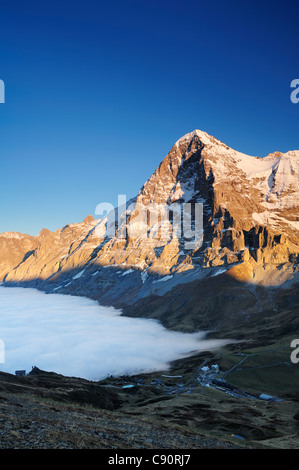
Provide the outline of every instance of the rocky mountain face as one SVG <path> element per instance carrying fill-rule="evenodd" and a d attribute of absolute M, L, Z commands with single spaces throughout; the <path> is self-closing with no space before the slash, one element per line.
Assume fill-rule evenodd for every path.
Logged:
<path fill-rule="evenodd" d="M 29 235 L 24 235 L 20 233 L 14 232 L 5 232 L 0 234 L 0 280 L 10 271 L 26 260 L 26 257 L 30 256 L 34 251 L 38 245 L 38 241 L 36 237 L 33 237 Z"/>
<path fill-rule="evenodd" d="M 0 277 L 6 284 L 24 283 L 56 292 L 85 295 L 98 299 L 103 303 L 120 305 L 153 295 L 165 294 L 177 285 L 217 276 L 224 272 L 236 281 L 265 286 L 278 286 L 297 278 L 299 253 L 299 217 L 298 213 L 299 197 L 299 151 L 275 152 L 264 158 L 249 156 L 234 150 L 215 138 L 197 129 L 178 140 L 156 170 L 129 205 L 115 215 L 117 229 L 111 234 L 111 213 L 104 218 L 95 220 L 91 215 L 81 223 L 68 225 L 54 232 L 44 229 L 36 238 L 13 233 L 0 235 Z M 164 212 L 159 212 L 161 207 L 166 209 L 166 218 Z"/>

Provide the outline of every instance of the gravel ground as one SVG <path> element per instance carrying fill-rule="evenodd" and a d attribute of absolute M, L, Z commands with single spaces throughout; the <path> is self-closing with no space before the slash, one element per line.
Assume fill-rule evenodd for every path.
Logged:
<path fill-rule="evenodd" d="M 7 449 L 143 449 L 186 449 L 209 448 L 238 448 L 238 446 L 208 438 L 181 430 L 172 426 L 167 426 L 144 419 L 125 415 L 118 412 L 94 409 L 88 406 L 69 405 L 46 399 L 39 399 L 22 394 L 2 394 L 0 398 L 0 449 Z"/>

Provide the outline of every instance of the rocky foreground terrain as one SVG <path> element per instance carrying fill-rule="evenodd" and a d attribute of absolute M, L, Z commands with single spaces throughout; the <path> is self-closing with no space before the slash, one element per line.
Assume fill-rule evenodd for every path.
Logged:
<path fill-rule="evenodd" d="M 129 377 L 111 378 L 101 382 L 89 382 L 85 380 L 42 371 L 35 368 L 27 377 L 18 377 L 0 372 L 0 448 L 5 449 L 199 449 L 206 448 L 211 449 L 294 448 L 298 437 L 299 404 L 295 415 L 291 402 L 268 403 L 260 400 L 235 399 L 219 391 L 199 388 L 194 388 L 190 394 L 179 393 L 169 395 L 164 389 L 153 384 L 157 376 L 143 376 L 143 385 L 136 384 L 142 377 Z M 174 378 L 163 379 L 168 389 L 176 390 L 176 384 Z M 179 363 L 175 366 L 176 372 L 186 370 L 186 365 Z M 126 384 L 133 384 L 134 387 L 126 389 Z M 197 358 L 195 362 L 200 363 L 203 358 Z"/>
<path fill-rule="evenodd" d="M 122 389 L 125 379 L 111 379 L 99 384 L 41 373 L 23 377 L 0 375 L 2 433 L 0 445 L 11 447 L 168 447 L 270 447 L 299 448 L 298 427 L 298 400 L 299 366 L 290 361 L 290 342 L 299 336 L 299 240 L 298 236 L 299 172 L 299 151 L 275 152 L 264 158 L 248 156 L 237 151 L 202 131 L 194 131 L 178 140 L 156 170 L 125 209 L 116 213 L 116 233 L 108 237 L 107 232 L 111 225 L 111 214 L 99 219 L 89 216 L 81 223 L 68 225 L 54 232 L 44 229 L 37 237 L 11 232 L 0 234 L 0 279 L 6 287 L 23 286 L 33 287 L 52 293 L 87 296 L 102 304 L 122 308 L 124 316 L 156 318 L 167 328 L 188 332 L 206 330 L 210 337 L 238 339 L 237 346 L 226 346 L 216 358 L 206 355 L 174 363 L 172 372 L 188 382 L 201 364 L 216 360 L 229 383 L 256 395 L 264 393 L 279 397 L 282 401 L 270 402 L 233 396 L 221 391 L 198 385 L 185 393 L 171 395 L 151 384 L 152 376 L 143 377 L 147 386 L 136 386 L 129 390 Z M 168 207 L 196 203 L 202 206 L 202 229 L 196 243 L 190 245 L 190 235 L 178 232 L 175 212 L 166 220 L 141 216 L 137 208 Z M 196 228 L 196 220 L 190 212 L 191 232 Z"/>
<path fill-rule="evenodd" d="M 192 431 L 174 424 L 169 426 L 166 419 L 159 422 L 152 416 L 136 412 L 132 405 L 133 395 L 96 384 L 89 384 L 83 380 L 53 375 L 40 371 L 39 375 L 21 380 L 5 374 L 0 374 L 0 421 L 1 425 L 0 436 L 0 448 L 29 449 L 91 449 L 95 448 L 106 449 L 144 449 L 159 448 L 163 449 L 196 448 L 235 448 L 242 447 L 237 443 L 227 442 Z M 155 399 L 159 403 L 159 396 Z"/>

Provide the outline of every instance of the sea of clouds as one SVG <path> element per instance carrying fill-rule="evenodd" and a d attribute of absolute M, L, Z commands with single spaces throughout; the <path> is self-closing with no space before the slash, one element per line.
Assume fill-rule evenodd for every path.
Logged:
<path fill-rule="evenodd" d="M 53 371 L 64 375 L 85 378 L 91 380 L 100 380 L 108 376 L 130 375 L 146 372 L 167 370 L 171 361 L 191 354 L 196 351 L 214 349 L 229 342 L 224 340 L 204 340 L 205 334 L 201 332 L 192 334 L 181 333 L 167 330 L 157 321 L 148 319 L 121 317 L 121 311 L 113 308 L 100 306 L 97 302 L 83 297 L 55 294 L 46 294 L 34 289 L 0 287 L 0 340 L 4 346 L 3 357 L 4 362 L 0 363 L 0 371 L 12 373 L 20 369 L 25 369 L 28 374 L 33 366 L 48 371 Z"/>

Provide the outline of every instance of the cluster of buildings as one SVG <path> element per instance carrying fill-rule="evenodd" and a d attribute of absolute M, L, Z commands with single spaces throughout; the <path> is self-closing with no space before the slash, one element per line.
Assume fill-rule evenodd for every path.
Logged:
<path fill-rule="evenodd" d="M 206 386 L 221 390 L 233 396 L 238 397 L 244 397 L 263 400 L 266 401 L 283 401 L 277 397 L 273 396 L 263 393 L 259 394 L 249 393 L 248 392 L 239 390 L 238 388 L 228 383 L 224 380 L 220 378 L 215 377 L 215 374 L 219 374 L 220 370 L 218 364 L 214 364 L 210 367 L 206 366 L 201 368 L 199 375 L 197 378 L 198 382 Z"/>
<path fill-rule="evenodd" d="M 212 374 L 219 373 L 219 366 L 218 364 L 214 364 L 210 366 L 212 367 L 205 366 L 200 369 L 200 375 L 201 377 L 206 376 Z"/>

